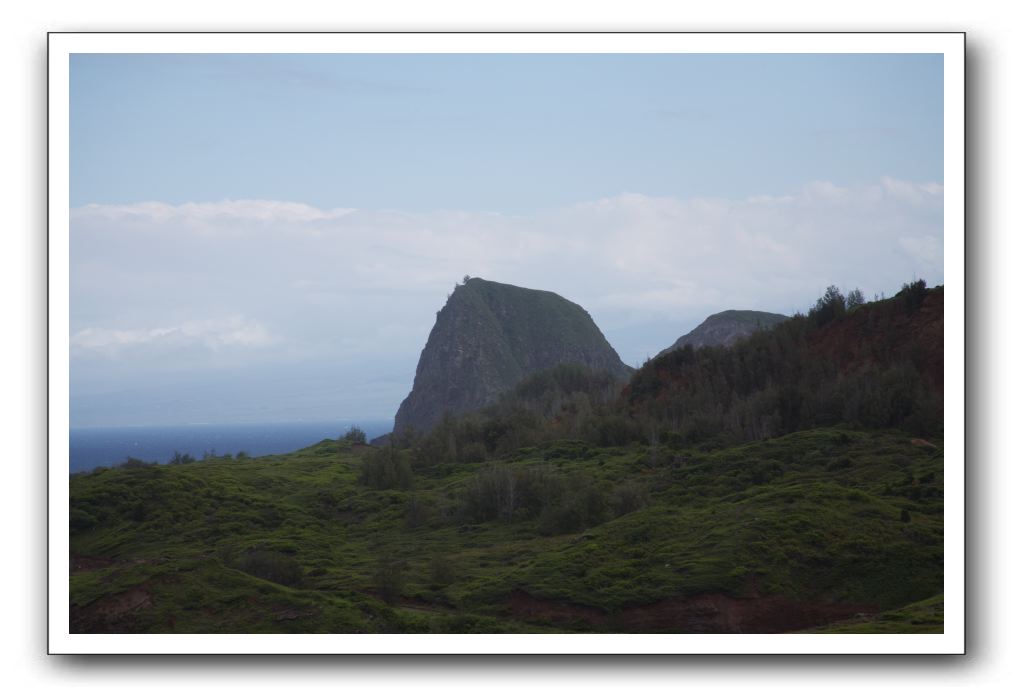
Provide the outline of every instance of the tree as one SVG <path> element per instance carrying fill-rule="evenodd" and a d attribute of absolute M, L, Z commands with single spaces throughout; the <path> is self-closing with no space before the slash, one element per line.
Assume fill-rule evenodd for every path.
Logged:
<path fill-rule="evenodd" d="M 817 327 L 821 327 L 838 318 L 843 316 L 847 310 L 845 297 L 841 293 L 837 286 L 832 285 L 827 287 L 826 292 L 816 303 L 810 310 L 809 315 L 810 319 L 815 323 Z"/>
<path fill-rule="evenodd" d="M 181 454 L 177 451 L 175 451 L 173 457 L 170 459 L 169 464 L 174 465 L 187 464 L 195 462 L 195 460 L 189 453 Z"/>
<path fill-rule="evenodd" d="M 927 285 L 923 278 L 904 284 L 901 290 L 897 295 L 901 297 L 907 311 L 912 312 L 918 309 L 927 294 Z"/>
<path fill-rule="evenodd" d="M 850 311 L 862 305 L 866 302 L 862 291 L 858 289 L 855 289 L 848 293 L 846 300 L 846 309 Z"/>
<path fill-rule="evenodd" d="M 413 483 L 414 477 L 408 455 L 389 445 L 377 451 L 364 456 L 361 466 L 360 477 L 360 482 L 368 487 L 376 489 L 410 489 Z"/>
<path fill-rule="evenodd" d="M 360 445 L 366 443 L 366 434 L 362 429 L 356 426 L 352 426 L 344 435 L 342 438 L 347 441 L 352 442 L 350 443 Z"/>

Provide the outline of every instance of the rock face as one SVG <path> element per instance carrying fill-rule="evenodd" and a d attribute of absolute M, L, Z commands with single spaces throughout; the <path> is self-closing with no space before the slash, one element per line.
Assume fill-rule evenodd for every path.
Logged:
<path fill-rule="evenodd" d="M 472 278 L 456 288 L 440 312 L 420 357 L 412 390 L 401 404 L 395 418 L 394 433 L 411 428 L 423 431 L 430 429 L 448 412 L 453 414 L 473 411 L 493 402 L 529 374 L 564 363 L 574 363 L 613 374 L 620 379 L 627 379 L 631 372 L 604 337 L 587 312 L 577 305 L 553 293 Z"/>
<path fill-rule="evenodd" d="M 760 329 L 768 329 L 788 318 L 783 315 L 760 311 L 738 310 L 728 310 L 710 316 L 693 330 L 680 338 L 671 346 L 661 351 L 659 355 L 675 350 L 684 346 L 691 345 L 695 348 L 705 346 L 728 346 Z"/>

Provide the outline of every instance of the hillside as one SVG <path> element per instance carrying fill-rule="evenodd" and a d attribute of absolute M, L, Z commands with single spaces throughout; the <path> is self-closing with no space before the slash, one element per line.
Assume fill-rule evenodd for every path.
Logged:
<path fill-rule="evenodd" d="M 625 379 L 630 373 L 587 313 L 579 306 L 553 293 L 472 278 L 456 288 L 440 312 L 419 359 L 412 389 L 396 413 L 394 433 L 399 434 L 411 428 L 423 431 L 431 429 L 446 413 L 458 414 L 476 410 L 493 402 L 531 373 L 565 363 L 578 364 Z"/>
<path fill-rule="evenodd" d="M 760 331 L 728 348 L 678 349 L 650 360 L 634 375 L 626 392 L 627 410 L 633 415 L 691 441 L 714 436 L 733 442 L 766 438 L 803 429 L 838 424 L 875 428 L 900 427 L 917 434 L 937 436 L 942 434 L 943 324 L 943 286 L 927 289 L 922 281 L 907 286 L 893 298 L 846 308 L 840 293 L 829 290 L 806 316 L 796 316 L 771 329 Z"/>
<path fill-rule="evenodd" d="M 192 464 L 105 469 L 71 478 L 71 624 L 74 632 L 500 632 L 575 631 L 672 632 L 775 632 L 807 629 L 889 610 L 938 594 L 942 583 L 942 449 L 915 443 L 904 433 L 815 430 L 725 450 L 690 449 L 653 451 L 647 446 L 604 448 L 566 439 L 520 450 L 497 462 L 411 466 L 407 452 L 326 441 L 293 454 L 259 459 L 210 459 Z"/>
<path fill-rule="evenodd" d="M 784 315 L 759 311 L 743 310 L 727 310 L 710 316 L 690 332 L 680 337 L 675 343 L 657 354 L 661 355 L 685 346 L 701 347 L 706 346 L 728 346 L 758 330 L 768 329 L 788 318 Z"/>
<path fill-rule="evenodd" d="M 77 632 L 938 632 L 942 631 L 944 451 L 942 389 L 943 289 L 914 281 L 889 300 L 850 304 L 831 286 L 809 311 L 725 347 L 682 348 L 651 360 L 633 375 L 620 394 L 613 374 L 570 362 L 538 370 L 476 411 L 446 414 L 425 433 L 398 435 L 385 447 L 363 446 L 361 432 L 285 455 L 262 458 L 211 457 L 199 462 L 159 466 L 135 462 L 70 476 L 71 628 Z M 480 285 L 462 296 L 489 305 Z M 461 307 L 466 315 L 483 309 L 473 304 Z"/>

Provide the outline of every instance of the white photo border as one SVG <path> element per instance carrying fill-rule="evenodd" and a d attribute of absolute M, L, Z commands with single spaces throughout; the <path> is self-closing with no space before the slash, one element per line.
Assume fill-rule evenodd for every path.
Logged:
<path fill-rule="evenodd" d="M 48 58 L 48 240 L 49 298 L 48 649 L 50 654 L 561 654 L 824 654 L 961 654 L 965 652 L 965 273 L 965 35 L 961 33 L 862 33 L 840 32 L 786 33 L 521 32 L 177 33 L 170 32 L 106 33 L 49 33 Z M 944 531 L 944 633 L 923 635 L 709 634 L 418 635 L 72 634 L 69 627 L 69 262 L 70 160 L 69 63 L 73 53 L 802 53 L 932 53 L 944 55 L 944 270 L 947 302 L 944 323 L 945 464 L 946 485 Z"/>

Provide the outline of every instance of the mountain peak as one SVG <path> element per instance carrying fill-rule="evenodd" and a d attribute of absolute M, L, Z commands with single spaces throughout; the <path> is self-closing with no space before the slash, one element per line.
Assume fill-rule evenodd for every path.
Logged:
<path fill-rule="evenodd" d="M 707 346 L 728 346 L 760 329 L 767 329 L 786 319 L 785 315 L 760 311 L 746 310 L 727 310 L 711 315 L 689 333 L 680 337 L 674 344 L 659 353 L 661 355 L 688 345 L 696 347 Z"/>
<path fill-rule="evenodd" d="M 446 413 L 470 412 L 492 403 L 528 375 L 564 363 L 575 363 L 597 370 L 604 370 L 625 380 L 630 371 L 583 308 L 554 293 L 491 281 L 474 277 L 457 286 L 439 313 L 419 361 L 412 390 L 402 403 L 395 418 L 395 433 L 413 427 L 418 430 L 428 430 Z"/>

